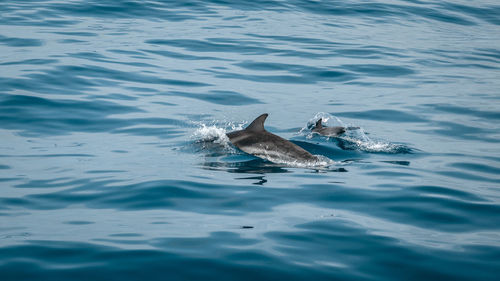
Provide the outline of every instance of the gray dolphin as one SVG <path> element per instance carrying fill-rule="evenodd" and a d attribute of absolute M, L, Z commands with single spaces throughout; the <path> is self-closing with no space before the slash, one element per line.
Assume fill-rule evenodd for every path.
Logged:
<path fill-rule="evenodd" d="M 329 127 L 323 127 L 322 122 L 322 118 L 320 118 L 316 123 L 314 129 L 313 127 L 312 132 L 314 132 L 324 136 L 333 137 L 338 136 L 346 132 L 346 128 L 344 127 L 339 126 Z"/>
<path fill-rule="evenodd" d="M 264 123 L 269 114 L 265 113 L 256 118 L 249 126 L 242 130 L 234 131 L 226 134 L 231 143 L 246 153 L 274 162 L 314 162 L 319 160 L 318 158 L 295 144 L 265 130 Z"/>

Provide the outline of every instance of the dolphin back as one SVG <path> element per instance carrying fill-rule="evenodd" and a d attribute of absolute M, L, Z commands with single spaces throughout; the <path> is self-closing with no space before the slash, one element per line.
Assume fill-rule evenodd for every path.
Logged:
<path fill-rule="evenodd" d="M 268 115 L 266 112 L 258 117 L 246 128 L 245 129 L 246 131 L 261 132 L 265 131 L 264 124 L 265 121 L 268 116 Z"/>
<path fill-rule="evenodd" d="M 256 118 L 249 126 L 242 130 L 231 132 L 226 134 L 231 143 L 246 153 L 274 162 L 292 162 L 299 161 L 304 162 L 317 161 L 317 158 L 302 148 L 291 142 L 265 130 L 264 123 L 269 114 L 265 113 Z"/>

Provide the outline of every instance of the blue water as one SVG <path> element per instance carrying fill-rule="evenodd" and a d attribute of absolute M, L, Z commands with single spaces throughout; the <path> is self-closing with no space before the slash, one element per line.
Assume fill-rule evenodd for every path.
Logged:
<path fill-rule="evenodd" d="M 0 7 L 0 280 L 378 280 L 496 280 L 500 274 L 500 4 L 496 1 L 261 1 L 117 1 L 27 1 L 1 1 Z M 317 167 L 271 163 L 240 152 L 223 139 L 225 132 L 244 127 L 257 116 L 267 112 L 266 128 L 329 161 Z M 322 116 L 327 124 L 359 127 L 336 139 L 311 134 L 309 126 Z"/>

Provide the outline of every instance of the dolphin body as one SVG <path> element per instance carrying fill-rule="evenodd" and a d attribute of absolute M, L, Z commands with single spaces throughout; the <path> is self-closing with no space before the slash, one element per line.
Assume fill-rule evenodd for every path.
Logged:
<path fill-rule="evenodd" d="M 322 122 L 322 118 L 320 118 L 316 123 L 314 129 L 313 127 L 312 132 L 317 133 L 321 135 L 329 137 L 333 137 L 338 136 L 346 132 L 346 128 L 344 127 L 339 126 L 329 127 L 323 127 Z"/>
<path fill-rule="evenodd" d="M 293 162 L 299 162 L 304 163 L 309 162 L 314 162 L 319 160 L 318 158 L 295 144 L 289 141 L 271 133 L 265 130 L 264 123 L 269 114 L 265 113 L 256 118 L 249 126 L 242 130 L 234 131 L 226 134 L 232 144 L 241 150 L 249 154 L 274 162 L 284 162 L 288 163 Z"/>

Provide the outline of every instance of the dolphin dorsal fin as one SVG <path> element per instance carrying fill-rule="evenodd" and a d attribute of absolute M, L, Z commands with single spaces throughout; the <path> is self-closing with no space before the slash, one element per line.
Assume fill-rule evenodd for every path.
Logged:
<path fill-rule="evenodd" d="M 268 115 L 266 112 L 255 119 L 245 130 L 250 131 L 258 132 L 263 131 L 265 131 L 264 126 L 264 122 L 268 116 Z"/>
<path fill-rule="evenodd" d="M 320 118 L 316 123 L 315 127 L 316 129 L 320 129 L 323 128 L 322 123 L 322 118 Z"/>

